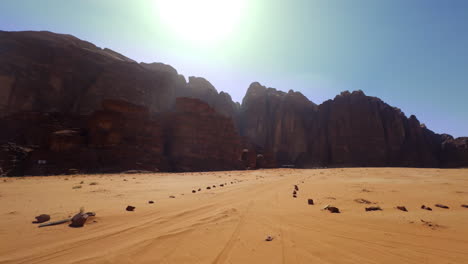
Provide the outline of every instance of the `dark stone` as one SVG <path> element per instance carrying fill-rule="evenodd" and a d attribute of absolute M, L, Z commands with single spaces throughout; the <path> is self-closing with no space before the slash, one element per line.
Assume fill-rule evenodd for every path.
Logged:
<path fill-rule="evenodd" d="M 134 211 L 136 207 L 132 206 L 127 206 L 126 209 L 126 211 Z"/>
<path fill-rule="evenodd" d="M 340 211 L 337 207 L 329 206 L 326 208 L 329 212 L 334 213 L 340 213 Z"/>
<path fill-rule="evenodd" d="M 81 213 L 81 212 L 75 215 L 71 218 L 71 224 L 68 226 L 73 227 L 83 227 L 89 216 L 87 213 Z"/>
<path fill-rule="evenodd" d="M 445 209 L 449 209 L 449 207 L 445 205 L 439 204 L 435 204 L 435 206 L 441 208 Z"/>
<path fill-rule="evenodd" d="M 148 201 L 149 204 L 154 204 L 154 201 Z"/>
<path fill-rule="evenodd" d="M 421 208 L 422 209 L 430 211 L 432 211 L 432 208 L 428 207 L 427 207 L 424 205 L 422 205 Z"/>
<path fill-rule="evenodd" d="M 192 193 L 196 193 L 196 190 L 192 190 Z"/>
<path fill-rule="evenodd" d="M 314 203 L 313 199 L 308 199 L 308 204 L 310 205 L 314 205 Z"/>
<path fill-rule="evenodd" d="M 402 211 L 403 211 L 407 212 L 408 211 L 405 206 L 397 206 L 396 208 Z"/>
<path fill-rule="evenodd" d="M 377 206 L 373 206 L 371 207 L 367 207 L 366 206 L 365 211 L 379 211 L 383 210 L 379 207 Z"/>
<path fill-rule="evenodd" d="M 34 223 L 43 223 L 49 221 L 51 219 L 50 215 L 45 214 L 41 214 L 41 215 L 35 217 L 36 219 L 37 220 L 32 222 Z"/>

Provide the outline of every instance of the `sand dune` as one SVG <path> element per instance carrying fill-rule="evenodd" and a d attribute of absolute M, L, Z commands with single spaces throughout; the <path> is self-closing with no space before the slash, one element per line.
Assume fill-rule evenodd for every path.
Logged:
<path fill-rule="evenodd" d="M 468 203 L 468 170 L 411 169 L 393 168 L 357 168 L 351 169 L 302 170 L 286 169 L 212 173 L 87 175 L 0 179 L 0 263 L 247 263 L 468 263 L 468 209 L 460 206 Z M 98 214 L 82 228 L 70 228 L 66 224 L 41 228 L 31 223 L 36 215 L 47 213 L 55 220 L 70 217 L 81 207 Z M 320 209 L 327 205 L 339 207 L 341 214 L 335 214 Z M 365 212 L 365 207 L 380 206 L 382 211 Z M 125 211 L 127 205 L 136 206 L 134 213 Z M 395 206 L 405 206 L 409 212 L 398 211 Z M 449 210 L 434 206 L 438 203 L 449 206 Z M 294 185 L 298 185 L 297 198 L 293 198 Z M 423 204 L 432 208 L 432 211 L 420 209 Z M 371 204 L 360 203 L 357 199 L 368 200 Z M 308 198 L 314 199 L 314 205 L 308 205 Z M 274 241 L 265 241 L 266 236 L 272 236 Z"/>

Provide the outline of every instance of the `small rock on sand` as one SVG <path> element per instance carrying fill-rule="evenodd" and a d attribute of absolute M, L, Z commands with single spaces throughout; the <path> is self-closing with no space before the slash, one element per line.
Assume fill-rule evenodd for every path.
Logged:
<path fill-rule="evenodd" d="M 402 211 L 408 212 L 408 211 L 405 206 L 397 206 L 396 208 Z"/>
<path fill-rule="evenodd" d="M 150 200 L 152 201 L 148 201 L 149 204 L 154 204 L 154 201 Z"/>
<path fill-rule="evenodd" d="M 50 215 L 45 214 L 41 214 L 41 215 L 35 217 L 36 219 L 37 220 L 32 222 L 34 223 L 43 223 L 49 221 L 51 219 Z"/>
<path fill-rule="evenodd" d="M 170 198 L 177 198 L 173 195 L 172 195 L 170 196 L 168 197 Z"/>
<path fill-rule="evenodd" d="M 85 223 L 89 216 L 88 214 L 80 212 L 81 213 L 79 213 L 72 217 L 70 227 L 83 227 Z"/>
<path fill-rule="evenodd" d="M 449 209 L 449 207 L 445 205 L 439 204 L 435 204 L 435 206 L 441 208 L 445 209 Z"/>
<path fill-rule="evenodd" d="M 468 208 L 468 205 L 464 204 L 462 204 L 461 207 Z"/>
<path fill-rule="evenodd" d="M 308 204 L 310 205 L 314 205 L 314 203 L 313 199 L 308 199 Z"/>
<path fill-rule="evenodd" d="M 331 206 L 327 206 L 325 209 L 332 213 L 340 213 L 340 210 L 336 207 Z"/>
<path fill-rule="evenodd" d="M 196 190 L 192 190 L 192 193 L 196 193 Z"/>
<path fill-rule="evenodd" d="M 203 189 L 199 188 L 198 191 L 201 191 Z"/>
<path fill-rule="evenodd" d="M 274 238 L 271 236 L 266 236 L 268 237 L 264 240 L 267 241 L 272 241 Z"/>
<path fill-rule="evenodd" d="M 130 206 L 130 205 L 126 207 L 126 211 L 134 211 L 136 207 L 132 206 Z"/>
<path fill-rule="evenodd" d="M 427 208 L 424 204 L 423 206 L 422 204 L 421 209 L 432 211 L 432 208 L 428 207 Z"/>
<path fill-rule="evenodd" d="M 208 190 L 212 188 L 208 186 L 208 187 L 205 188 L 208 189 Z"/>
<path fill-rule="evenodd" d="M 382 211 L 382 209 L 378 206 L 371 206 L 373 207 L 369 207 L 365 208 L 365 211 Z"/>

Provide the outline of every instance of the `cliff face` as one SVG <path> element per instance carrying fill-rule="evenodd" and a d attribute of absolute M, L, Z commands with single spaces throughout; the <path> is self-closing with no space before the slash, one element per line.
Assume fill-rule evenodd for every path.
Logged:
<path fill-rule="evenodd" d="M 249 139 L 257 147 L 259 151 L 273 152 L 280 163 L 285 164 L 295 164 L 297 160 L 308 151 L 308 140 L 309 134 L 308 129 L 312 119 L 314 118 L 317 106 L 311 102 L 301 94 L 293 91 L 286 93 L 262 86 L 258 83 L 253 83 L 249 88 L 243 101 L 241 111 L 240 123 L 241 134 Z"/>
<path fill-rule="evenodd" d="M 72 36 L 43 32 L 0 32 L 0 139 L 0 175 L 33 175 L 66 173 L 70 171 L 93 172 L 115 172 L 133 169 L 155 171 L 188 171 L 240 169 L 292 165 L 300 167 L 327 166 L 404 166 L 427 167 L 468 167 L 468 140 L 434 133 L 420 124 L 415 116 L 407 117 L 398 109 L 390 106 L 377 98 L 367 96 L 361 91 L 345 92 L 318 106 L 299 93 L 292 90 L 286 93 L 254 83 L 249 88 L 241 105 L 233 102 L 229 94 L 217 91 L 213 85 L 203 78 L 189 76 L 188 81 L 171 66 L 160 63 L 138 63 L 109 49 L 102 49 Z"/>
<path fill-rule="evenodd" d="M 312 130 L 317 139 L 310 142 L 312 151 L 313 163 L 330 166 L 416 166 L 420 167 L 439 166 L 439 156 L 440 140 L 435 134 L 421 126 L 416 118 L 412 116 L 408 119 L 400 110 L 390 106 L 379 99 L 374 97 L 365 96 L 361 90 L 350 93 L 345 91 L 333 100 L 326 101 L 319 107 L 317 125 Z"/>

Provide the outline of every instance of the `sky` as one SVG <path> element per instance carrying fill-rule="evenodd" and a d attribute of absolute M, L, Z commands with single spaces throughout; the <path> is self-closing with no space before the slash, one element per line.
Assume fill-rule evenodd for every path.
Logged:
<path fill-rule="evenodd" d="M 291 90 L 300 91 L 317 105 L 345 90 L 363 90 L 367 95 L 379 97 L 390 105 L 400 108 L 408 117 L 413 114 L 430 129 L 438 133 L 447 133 L 456 137 L 468 135 L 468 1 L 462 0 L 217 0 L 49 0 L 2 0 L 0 8 L 0 30 L 14 31 L 25 30 L 42 30 L 70 34 L 100 46 L 112 49 L 140 62 L 161 62 L 172 65 L 183 75 L 205 77 L 220 91 L 229 92 L 235 101 L 241 102 L 250 83 L 257 81 L 266 86 L 285 91 Z"/>

